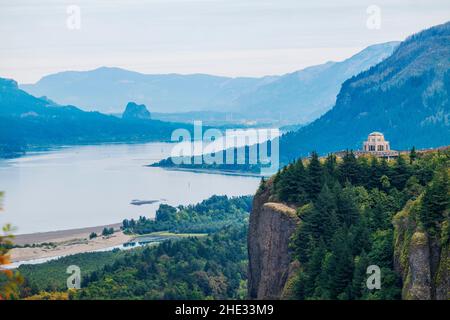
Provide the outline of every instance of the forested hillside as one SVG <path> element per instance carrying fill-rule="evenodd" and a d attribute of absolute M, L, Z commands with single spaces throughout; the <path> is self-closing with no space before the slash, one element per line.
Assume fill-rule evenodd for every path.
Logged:
<path fill-rule="evenodd" d="M 332 155 L 322 159 L 314 152 L 309 160 L 299 160 L 285 167 L 269 180 L 263 180 L 255 197 L 250 218 L 250 232 L 247 239 L 247 221 L 250 208 L 249 198 L 229 198 L 215 196 L 196 205 L 176 208 L 161 205 L 155 221 L 144 219 L 124 221 L 123 227 L 127 232 L 144 233 L 160 230 L 169 230 L 173 232 L 210 232 L 209 236 L 165 241 L 158 245 L 119 254 L 109 253 L 99 258 L 94 254 L 77 255 L 69 258 L 70 263 L 85 265 L 89 272 L 83 275 L 82 289 L 67 294 L 61 284 L 63 278 L 47 279 L 41 276 L 58 270 L 59 261 L 22 268 L 26 279 L 22 292 L 23 298 L 122 299 L 231 299 L 245 298 L 248 284 L 250 298 L 267 298 L 259 288 L 275 283 L 282 285 L 270 298 L 299 299 L 448 299 L 449 277 L 448 273 L 450 234 L 449 226 L 450 186 L 449 178 L 450 150 L 416 154 L 415 150 L 408 155 L 389 161 L 365 157 L 356 158 L 350 151 L 341 160 Z M 366 287 L 367 269 L 371 264 L 381 268 L 381 290 L 371 290 Z M 254 233 L 256 223 L 268 223 L 267 232 Z M 257 219 L 262 214 L 260 203 L 266 203 L 265 209 L 269 219 Z M 257 260 L 264 261 L 264 270 L 257 270 Z M 295 221 L 290 228 L 282 227 L 288 220 Z M 289 276 L 272 279 L 273 274 Z M 265 277 L 257 276 L 258 272 L 263 272 Z M 289 250 L 288 254 L 282 249 L 281 245 Z"/>
<path fill-rule="evenodd" d="M 21 287 L 21 298 L 32 299 L 207 299 L 243 299 L 246 295 L 247 267 L 247 226 L 252 197 L 241 197 L 214 196 L 195 205 L 173 207 L 161 204 L 154 221 L 143 217 L 138 220 L 125 220 L 122 225 L 125 232 L 135 234 L 143 234 L 162 230 L 174 233 L 191 232 L 192 236 L 163 241 L 159 244 L 123 251 L 83 253 L 36 265 L 22 265 L 18 270 L 25 277 L 25 282 Z M 76 265 L 83 269 L 81 290 L 69 294 L 66 285 L 66 268 L 70 265 Z M 210 234 L 202 237 L 194 237 L 199 232 Z"/>
<path fill-rule="evenodd" d="M 137 220 L 127 219 L 123 221 L 122 227 L 125 232 L 140 234 L 162 231 L 168 231 L 174 233 L 209 233 L 218 231 L 227 225 L 240 226 L 248 224 L 248 218 L 251 207 L 252 196 L 246 196 L 230 198 L 226 196 L 219 196 L 215 195 L 195 205 L 173 207 L 162 203 L 156 212 L 155 219 L 141 217 Z"/>
<path fill-rule="evenodd" d="M 332 155 L 321 161 L 314 152 L 310 161 L 299 160 L 283 169 L 275 176 L 262 184 L 255 198 L 256 202 L 264 201 L 279 202 L 295 208 L 300 221 L 291 238 L 291 258 L 298 268 L 286 281 L 283 292 L 279 292 L 279 297 L 294 299 L 367 299 L 434 298 L 447 299 L 448 284 L 448 272 L 444 269 L 448 266 L 450 189 L 449 178 L 450 150 L 418 155 L 413 151 L 409 157 L 403 156 L 389 162 L 375 158 L 357 158 L 349 151 L 341 161 Z M 370 264 L 381 268 L 381 290 L 369 290 L 366 286 L 366 270 Z M 434 254 L 422 255 L 436 258 L 415 263 L 413 234 L 423 240 L 423 250 L 430 250 Z M 250 235 L 249 246 L 255 248 L 275 235 Z M 250 296 L 264 298 L 256 294 L 264 279 L 250 284 Z M 250 252 L 250 264 L 264 258 L 253 248 Z M 250 222 L 251 231 L 262 212 L 253 210 Z M 412 288 L 423 286 L 428 295 L 418 295 Z M 426 283 L 425 275 L 430 279 L 428 286 L 416 282 Z M 424 270 L 421 276 L 416 269 Z M 257 274 L 250 278 L 260 279 Z"/>
<path fill-rule="evenodd" d="M 144 74 L 118 68 L 104 67 L 89 71 L 68 71 L 46 76 L 35 84 L 20 86 L 26 91 L 37 96 L 47 96 L 62 104 L 71 104 L 79 106 L 86 110 L 92 110 L 104 112 L 119 112 L 128 101 L 137 99 L 155 111 L 162 113 L 182 113 L 196 111 L 213 111 L 209 115 L 214 118 L 221 118 L 222 114 L 213 114 L 219 112 L 238 120 L 242 120 L 289 123 L 294 124 L 312 121 L 333 106 L 338 92 L 343 81 L 374 65 L 391 54 L 398 42 L 389 42 L 371 46 L 340 62 L 331 61 L 280 76 L 248 77 L 228 77 L 199 74 L 182 75 L 178 74 Z"/>
<path fill-rule="evenodd" d="M 347 149 L 360 150 L 369 133 L 375 131 L 381 131 L 390 142 L 392 150 L 407 150 L 414 146 L 421 149 L 450 145 L 450 22 L 423 31 L 408 38 L 399 45 L 392 55 L 370 69 L 350 78 L 343 83 L 334 107 L 317 120 L 295 131 L 284 134 L 279 140 L 280 160 L 282 167 L 297 158 L 307 156 L 311 150 L 316 150 L 320 155 Z M 258 166 L 248 164 L 248 151 L 245 164 L 219 165 L 208 164 L 198 165 L 174 165 L 170 157 L 154 165 L 165 167 L 181 166 L 179 167 L 259 172 Z"/>
<path fill-rule="evenodd" d="M 360 149 L 362 142 L 370 132 L 381 131 L 390 140 L 392 149 L 399 150 L 409 149 L 413 146 L 420 148 L 438 147 L 450 144 L 450 58 L 450 21 L 411 36 L 400 44 L 393 54 L 375 66 L 345 81 L 337 97 L 335 106 L 321 118 L 295 132 L 287 134 L 280 139 L 280 146 L 282 162 L 286 163 L 300 156 L 306 156 L 310 150 L 315 150 L 321 154 L 346 149 Z"/>
<path fill-rule="evenodd" d="M 245 298 L 247 270 L 246 227 L 229 227 L 206 238 L 190 238 L 185 240 L 167 241 L 154 248 L 146 248 L 138 255 L 133 255 L 117 260 L 111 265 L 105 267 L 101 270 L 93 273 L 82 283 L 82 289 L 74 293 L 72 299 L 232 299 Z"/>
<path fill-rule="evenodd" d="M 112 116 L 105 115 L 97 112 L 85 112 L 73 106 L 62 106 L 44 98 L 37 98 L 19 89 L 16 82 L 12 80 L 0 78 L 0 156 L 14 156 L 34 147 L 65 144 L 81 144 L 105 142 L 131 142 L 154 141 L 170 141 L 173 130 L 180 128 L 190 129 L 189 124 L 169 123 L 153 120 L 133 118 L 129 119 L 122 119 Z"/>

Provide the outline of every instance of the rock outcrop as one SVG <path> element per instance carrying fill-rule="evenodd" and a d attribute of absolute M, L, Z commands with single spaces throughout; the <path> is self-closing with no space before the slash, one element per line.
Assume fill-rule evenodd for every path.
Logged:
<path fill-rule="evenodd" d="M 286 285 L 295 273 L 298 268 L 298 263 L 292 261 L 292 254 L 289 248 L 290 239 L 300 222 L 296 210 L 283 204 L 270 201 L 270 190 L 265 190 L 257 193 L 254 198 L 252 211 L 250 217 L 250 221 L 248 239 L 249 261 L 249 272 L 248 293 L 249 299 L 280 299 L 285 298 L 284 295 Z"/>
<path fill-rule="evenodd" d="M 122 116 L 123 119 L 142 119 L 146 120 L 151 119 L 151 115 L 149 111 L 147 109 L 145 105 L 137 105 L 137 104 L 133 102 L 129 102 L 127 105 L 125 110 Z"/>
<path fill-rule="evenodd" d="M 402 299 L 413 300 L 446 300 L 450 299 L 450 286 L 449 271 L 450 253 L 448 240 L 438 235 L 431 235 L 416 224 L 414 217 L 419 209 L 419 200 L 408 203 L 406 207 L 394 217 L 395 235 L 394 262 L 395 270 L 401 274 L 403 280 Z M 443 230 L 448 227 L 444 221 Z"/>

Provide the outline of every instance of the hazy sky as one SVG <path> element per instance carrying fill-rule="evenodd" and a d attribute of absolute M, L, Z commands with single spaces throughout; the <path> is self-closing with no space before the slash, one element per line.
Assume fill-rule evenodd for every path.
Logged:
<path fill-rule="evenodd" d="M 285 73 L 330 60 L 341 60 L 371 44 L 395 40 L 402 40 L 411 33 L 450 20 L 450 0 L 371 0 L 315 1 L 289 0 L 75 0 L 66 1 L 46 0 L 0 0 L 0 77 L 13 78 L 22 83 L 34 82 L 44 75 L 65 70 L 86 70 L 104 66 L 116 66 L 147 73 L 205 73 L 234 76 L 254 76 Z M 367 10 L 370 5 L 376 5 L 381 11 L 379 29 L 367 28 L 368 16 Z M 76 5 L 80 10 L 80 29 L 70 29 L 67 25 L 68 18 L 75 17 L 71 26 L 76 26 L 76 15 L 67 14 L 69 5 Z"/>

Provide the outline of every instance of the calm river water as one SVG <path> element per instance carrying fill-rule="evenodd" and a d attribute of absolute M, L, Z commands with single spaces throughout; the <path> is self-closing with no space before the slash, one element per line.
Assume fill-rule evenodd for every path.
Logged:
<path fill-rule="evenodd" d="M 147 143 L 66 147 L 44 152 L 29 154 L 25 157 L 8 160 L 0 160 L 0 191 L 6 191 L 3 203 L 4 211 L 0 213 L 0 226 L 6 222 L 12 223 L 17 229 L 16 234 L 51 231 L 101 225 L 120 222 L 126 218 L 137 218 L 141 215 L 152 217 L 161 202 L 176 206 L 196 203 L 205 199 L 214 194 L 230 196 L 252 194 L 256 191 L 260 178 L 188 172 L 172 171 L 144 166 L 169 156 L 173 144 L 165 143 Z M 129 204 L 133 200 L 158 200 L 159 202 L 138 206 Z"/>

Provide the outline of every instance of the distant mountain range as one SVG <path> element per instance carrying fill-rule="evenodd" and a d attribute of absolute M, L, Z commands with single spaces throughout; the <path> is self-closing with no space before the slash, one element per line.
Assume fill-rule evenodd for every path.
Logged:
<path fill-rule="evenodd" d="M 281 157 L 285 163 L 300 156 L 304 156 L 313 150 L 324 153 L 345 149 L 360 149 L 362 142 L 371 131 L 382 131 L 390 142 L 392 149 L 407 149 L 413 146 L 421 148 L 435 147 L 450 144 L 450 22 L 423 31 L 410 37 L 400 44 L 391 56 L 368 70 L 344 82 L 333 109 L 309 125 L 282 136 L 280 143 Z"/>
<path fill-rule="evenodd" d="M 408 38 L 397 47 L 392 55 L 370 69 L 352 77 L 343 83 L 334 107 L 312 123 L 280 136 L 280 163 L 285 165 L 297 158 L 307 156 L 312 150 L 323 154 L 347 149 L 360 150 L 369 133 L 380 130 L 389 141 L 392 149 L 405 150 L 414 146 L 418 148 L 429 148 L 450 145 L 450 22 L 423 31 Z M 210 166 L 203 166 L 208 169 L 223 168 L 229 170 L 247 170 L 245 166 L 234 165 Z M 154 166 L 173 167 L 172 161 L 166 159 Z M 253 165 L 250 171 L 257 171 Z"/>
<path fill-rule="evenodd" d="M 343 82 L 349 78 L 375 65 L 391 54 L 400 42 L 389 42 L 370 46 L 351 57 L 341 62 L 329 62 L 284 75 L 266 84 L 262 84 L 253 91 L 244 93 L 237 99 L 236 104 L 248 116 L 253 118 L 290 120 L 283 123 L 298 124 L 304 124 L 316 119 L 330 109 L 335 104 L 337 95 Z"/>
<path fill-rule="evenodd" d="M 185 75 L 174 74 L 148 75 L 117 68 L 104 67 L 90 71 L 68 71 L 50 75 L 43 78 L 35 84 L 25 84 L 20 87 L 35 96 L 46 96 L 61 104 L 77 105 L 85 110 L 118 113 L 128 101 L 133 101 L 147 105 L 153 112 L 164 113 L 184 113 L 194 111 L 207 111 L 225 113 L 230 113 L 230 118 L 237 120 L 247 119 L 269 122 L 278 121 L 283 124 L 305 123 L 313 120 L 331 108 L 343 81 L 369 68 L 390 55 L 399 42 L 390 42 L 371 46 L 341 62 L 329 62 L 281 76 L 269 76 L 258 78 L 243 77 L 233 78 L 201 74 Z"/>
<path fill-rule="evenodd" d="M 130 116 L 123 119 L 114 116 L 102 114 L 98 112 L 85 112 L 73 106 L 61 106 L 48 99 L 37 98 L 18 88 L 17 84 L 14 80 L 0 78 L 0 157 L 11 156 L 27 150 L 31 147 L 64 144 L 78 144 L 107 142 L 170 141 L 172 131 L 179 128 L 189 129 L 193 126 L 186 124 L 162 122 L 156 120 L 142 119 L 138 116 Z M 139 106 L 142 113 L 145 106 Z"/>

